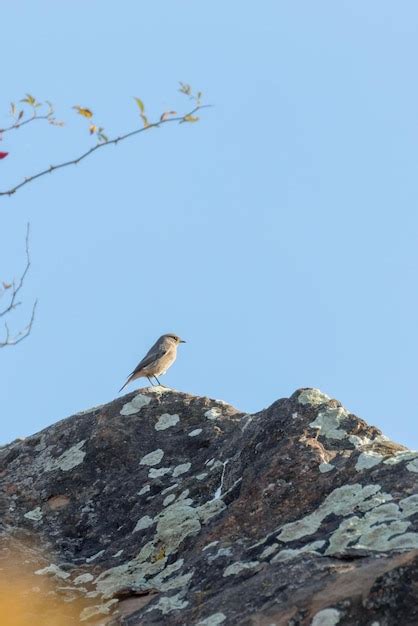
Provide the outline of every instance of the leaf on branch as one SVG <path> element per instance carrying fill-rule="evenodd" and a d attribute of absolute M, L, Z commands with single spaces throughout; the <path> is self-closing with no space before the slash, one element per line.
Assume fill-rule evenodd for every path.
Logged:
<path fill-rule="evenodd" d="M 99 142 L 108 142 L 109 140 L 107 135 L 103 132 L 105 128 L 99 127 L 97 131 L 97 135 Z"/>
<path fill-rule="evenodd" d="M 175 111 L 167 111 L 169 112 L 165 112 L 161 115 L 160 120 L 161 122 L 166 120 L 170 117 L 168 116 L 177 115 L 177 112 Z"/>
<path fill-rule="evenodd" d="M 183 117 L 182 121 L 185 122 L 191 123 L 195 123 L 199 121 L 199 118 L 200 117 L 189 114 Z"/>
<path fill-rule="evenodd" d="M 4 289 L 6 290 L 11 288 L 12 287 L 12 283 L 7 283 L 3 281 L 2 284 Z"/>
<path fill-rule="evenodd" d="M 143 101 L 139 98 L 135 97 L 134 99 L 136 102 L 140 110 L 141 114 L 144 114 L 145 109 Z"/>
<path fill-rule="evenodd" d="M 34 106 L 37 104 L 36 99 L 30 94 L 26 94 L 26 96 L 25 98 L 20 100 L 20 102 L 30 104 L 28 105 Z"/>
<path fill-rule="evenodd" d="M 0 159 L 3 159 L 8 156 L 9 153 L 7 152 L 0 152 Z"/>
<path fill-rule="evenodd" d="M 179 81 L 180 86 L 179 91 L 179 92 L 184 94 L 188 96 L 191 96 L 192 94 L 192 89 L 190 85 L 186 83 Z"/>
<path fill-rule="evenodd" d="M 83 107 L 78 106 L 80 105 L 76 105 L 72 107 L 74 109 L 82 116 L 88 119 L 92 118 L 93 117 L 93 113 L 90 109 Z"/>
<path fill-rule="evenodd" d="M 150 125 L 148 119 L 146 115 L 142 113 L 141 116 L 141 118 L 143 122 L 144 128 L 146 128 Z"/>
<path fill-rule="evenodd" d="M 16 106 L 14 102 L 13 101 L 10 105 L 10 113 L 14 118 L 16 111 Z"/>
<path fill-rule="evenodd" d="M 97 132 L 97 130 L 98 130 L 96 125 L 95 124 L 91 124 L 89 127 L 89 132 L 91 135 Z"/>
<path fill-rule="evenodd" d="M 24 115 L 24 111 L 22 110 L 21 110 L 18 115 L 18 120 L 21 120 L 22 119 Z"/>

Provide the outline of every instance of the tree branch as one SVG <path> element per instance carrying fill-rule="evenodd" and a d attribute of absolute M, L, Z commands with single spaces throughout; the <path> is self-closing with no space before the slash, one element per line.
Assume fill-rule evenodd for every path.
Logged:
<path fill-rule="evenodd" d="M 44 115 L 33 115 L 29 118 L 23 121 L 18 121 L 8 127 L 0 129 L 0 135 L 15 129 L 17 129 L 27 124 L 36 120 L 48 120 L 52 119 L 50 114 L 46 114 Z"/>
<path fill-rule="evenodd" d="M 0 318 L 5 316 L 11 311 L 22 303 L 16 301 L 18 295 L 20 291 L 23 286 L 24 281 L 29 270 L 31 263 L 29 251 L 29 246 L 30 224 L 28 223 L 27 225 L 25 242 L 26 258 L 26 265 L 24 270 L 17 284 L 14 280 L 11 286 L 7 286 L 4 290 L 2 296 L 6 291 L 6 289 L 12 288 L 10 296 L 10 300 L 8 305 L 2 310 L 0 310 Z"/>
<path fill-rule="evenodd" d="M 4 288 L 0 296 L 1 297 L 11 289 L 9 296 L 10 299 L 8 303 L 0 312 L 0 318 L 4 317 L 9 314 L 21 304 L 21 302 L 17 300 L 18 295 L 24 284 L 25 279 L 30 268 L 31 262 L 29 249 L 30 223 L 27 224 L 25 243 L 26 259 L 26 265 L 18 281 L 13 280 L 13 283 L 9 285 L 4 283 Z M 1 348 L 18 344 L 30 334 L 34 322 L 37 303 L 37 301 L 35 301 L 32 308 L 32 313 L 28 324 L 20 331 L 16 335 L 11 335 L 7 322 L 5 322 L 5 336 L 4 340 L 0 341 L 0 348 Z"/>
<path fill-rule="evenodd" d="M 33 305 L 32 310 L 31 316 L 29 322 L 26 327 L 15 335 L 11 336 L 7 323 L 5 323 L 5 327 L 6 335 L 4 340 L 0 341 L 0 349 L 9 346 L 15 346 L 26 338 L 30 334 L 35 319 L 35 315 L 37 303 L 36 300 Z"/>
<path fill-rule="evenodd" d="M 197 121 L 197 118 L 193 118 L 194 114 L 201 109 L 209 107 L 212 105 L 198 105 L 193 110 L 186 114 L 181 116 L 163 118 L 163 115 L 158 122 L 150 123 L 139 129 L 136 129 L 120 136 L 99 143 L 76 158 L 56 165 L 52 165 L 36 174 L 28 177 L 7 191 L 0 192 L 0 196 L 11 196 L 19 189 L 38 178 L 62 168 L 77 164 L 98 150 L 109 145 L 117 145 L 118 143 L 152 128 L 157 128 L 165 124 L 176 122 L 183 123 Z"/>

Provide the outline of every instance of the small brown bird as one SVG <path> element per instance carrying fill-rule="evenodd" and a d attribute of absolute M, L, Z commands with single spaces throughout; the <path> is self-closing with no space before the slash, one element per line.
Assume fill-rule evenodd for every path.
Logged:
<path fill-rule="evenodd" d="M 170 333 L 161 336 L 152 347 L 129 376 L 126 382 L 118 392 L 122 391 L 127 384 L 140 377 L 147 377 L 151 385 L 153 385 L 152 378 L 157 380 L 158 385 L 161 385 L 157 377 L 165 373 L 175 360 L 177 355 L 177 347 L 179 343 L 187 343 L 175 334 Z"/>

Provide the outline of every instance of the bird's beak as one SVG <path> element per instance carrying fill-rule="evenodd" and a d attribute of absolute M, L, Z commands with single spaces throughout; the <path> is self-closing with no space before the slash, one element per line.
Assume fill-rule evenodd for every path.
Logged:
<path fill-rule="evenodd" d="M 181 339 L 180 339 L 179 343 L 186 343 L 186 341 Z"/>

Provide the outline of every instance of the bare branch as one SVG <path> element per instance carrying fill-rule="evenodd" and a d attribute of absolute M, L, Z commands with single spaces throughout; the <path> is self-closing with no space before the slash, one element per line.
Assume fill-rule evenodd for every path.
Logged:
<path fill-rule="evenodd" d="M 26 265 L 24 270 L 17 284 L 14 280 L 11 286 L 10 300 L 7 306 L 2 310 L 0 310 L 0 318 L 5 316 L 22 303 L 16 301 L 19 293 L 23 286 L 24 281 L 29 270 L 31 264 L 29 250 L 29 246 L 30 224 L 28 223 L 27 225 L 25 242 L 26 258 Z"/>
<path fill-rule="evenodd" d="M 0 196 L 12 196 L 17 190 L 38 178 L 51 173 L 57 170 L 71 165 L 75 165 L 101 148 L 110 145 L 117 145 L 118 143 L 143 132 L 147 131 L 152 128 L 157 128 L 165 124 L 176 122 L 181 123 L 196 121 L 197 118 L 193 117 L 196 112 L 204 108 L 210 107 L 212 105 L 199 105 L 191 111 L 184 115 L 162 119 L 156 122 L 148 124 L 140 129 L 136 129 L 120 136 L 99 143 L 85 152 L 75 159 L 67 161 L 57 165 L 53 165 L 31 176 L 26 178 L 21 182 L 12 188 L 6 191 L 0 192 Z"/>
<path fill-rule="evenodd" d="M 36 300 L 33 305 L 32 310 L 31 316 L 29 322 L 26 327 L 13 336 L 11 336 L 8 325 L 9 324 L 5 323 L 5 328 L 6 334 L 4 340 L 0 341 L 0 349 L 9 346 L 15 346 L 26 338 L 30 333 L 32 329 L 35 318 L 36 307 L 38 302 Z"/>
<path fill-rule="evenodd" d="M 21 304 L 17 299 L 20 292 L 23 286 L 31 264 L 29 245 L 30 229 L 30 223 L 27 224 L 25 243 L 26 261 L 25 267 L 17 282 L 15 281 L 11 284 L 6 284 L 3 291 L 0 296 L 4 296 L 10 289 L 9 300 L 8 304 L 0 311 L 0 318 L 12 313 L 14 309 Z M 7 322 L 5 322 L 5 338 L 0 341 L 0 348 L 16 345 L 25 339 L 30 334 L 34 322 L 37 303 L 36 300 L 33 305 L 30 319 L 28 324 L 20 331 L 15 334 L 11 334 Z"/>
<path fill-rule="evenodd" d="M 8 127 L 1 129 L 0 130 L 0 135 L 5 133 L 19 128 L 36 120 L 50 120 L 51 118 L 51 114 L 39 115 L 39 116 L 35 114 L 29 118 L 23 121 L 18 121 Z"/>

